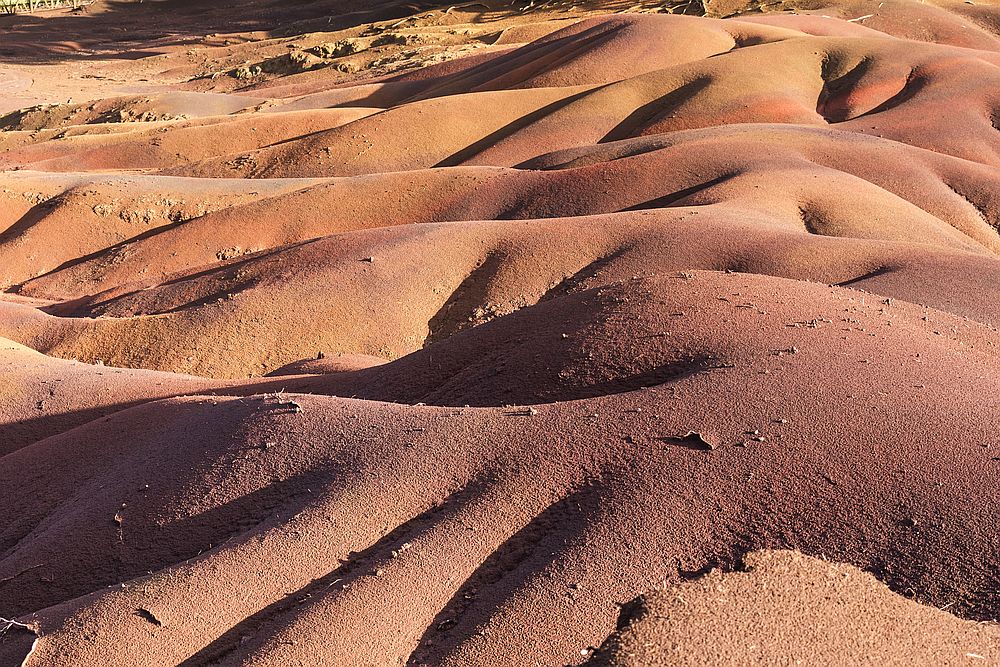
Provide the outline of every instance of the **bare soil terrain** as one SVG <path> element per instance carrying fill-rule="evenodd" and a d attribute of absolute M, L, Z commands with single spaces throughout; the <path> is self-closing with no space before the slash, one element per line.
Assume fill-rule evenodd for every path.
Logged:
<path fill-rule="evenodd" d="M 0 666 L 437 665 L 1000 664 L 1000 43 L 1000 5 L 945 0 L 708 0 L 703 3 L 534 1 L 103 1 L 0 19 Z"/>

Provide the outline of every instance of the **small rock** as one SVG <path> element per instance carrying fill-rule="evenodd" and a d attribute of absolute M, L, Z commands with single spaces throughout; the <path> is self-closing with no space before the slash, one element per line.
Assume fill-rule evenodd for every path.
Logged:
<path fill-rule="evenodd" d="M 719 446 L 714 440 L 710 439 L 701 433 L 694 431 L 689 431 L 682 435 L 671 438 L 676 441 L 681 442 L 695 448 L 710 451 L 715 449 Z"/>

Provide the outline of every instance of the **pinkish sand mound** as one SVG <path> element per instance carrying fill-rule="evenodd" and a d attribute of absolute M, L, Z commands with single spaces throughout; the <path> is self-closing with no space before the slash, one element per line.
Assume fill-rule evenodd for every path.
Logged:
<path fill-rule="evenodd" d="M 210 3 L 158 0 L 0 17 L 0 504 L 0 666 L 307 665 L 990 664 L 1000 658 L 1000 547 L 996 509 L 1000 497 L 1000 200 L 1000 9 L 990 4 L 806 0 L 765 5 L 757 2 L 401 3 L 394 0 Z"/>

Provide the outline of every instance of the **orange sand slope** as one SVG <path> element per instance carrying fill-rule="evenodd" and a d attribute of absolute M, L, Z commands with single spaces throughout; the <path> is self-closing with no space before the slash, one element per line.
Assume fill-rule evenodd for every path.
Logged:
<path fill-rule="evenodd" d="M 146 1 L 0 17 L 0 286 L 0 663 L 5 665 L 569 665 L 856 663 L 976 665 L 1000 661 L 1000 253 L 1000 7 L 943 0 L 736 2 L 439 3 L 245 0 L 239 12 L 185 0 Z"/>

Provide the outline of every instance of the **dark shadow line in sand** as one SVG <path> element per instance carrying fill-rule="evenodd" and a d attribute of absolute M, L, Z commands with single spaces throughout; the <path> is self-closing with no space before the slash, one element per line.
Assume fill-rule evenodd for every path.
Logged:
<path fill-rule="evenodd" d="M 671 207 L 694 195 L 726 182 L 738 176 L 737 171 L 723 174 L 715 178 L 662 196 L 657 198 L 622 209 L 622 211 L 637 211 Z"/>
<path fill-rule="evenodd" d="M 882 266 L 859 276 L 834 284 L 838 287 L 849 287 L 857 283 L 872 279 L 884 275 L 893 273 L 896 270 L 890 267 Z"/>
<path fill-rule="evenodd" d="M 442 659 L 455 651 L 496 613 L 506 600 L 512 597 L 549 563 L 572 538 L 580 536 L 586 527 L 586 510 L 596 510 L 600 501 L 599 494 L 593 485 L 576 490 L 553 502 L 496 548 L 466 580 L 436 616 L 418 643 L 407 664 L 438 664 Z"/>
<path fill-rule="evenodd" d="M 596 143 L 601 144 L 633 138 L 641 135 L 642 131 L 668 115 L 712 84 L 712 77 L 705 75 L 683 84 L 674 90 L 647 103 L 637 108 L 608 132 Z"/>
<path fill-rule="evenodd" d="M 605 25 L 599 24 L 582 32 L 543 42 L 527 44 L 503 55 L 492 58 L 481 64 L 461 72 L 457 76 L 443 77 L 440 84 L 429 87 L 404 101 L 408 102 L 470 92 L 519 89 L 525 81 L 557 68 L 573 58 L 601 45 L 612 38 L 621 28 L 617 26 L 608 31 Z M 518 72 L 517 80 L 513 80 L 508 76 L 512 70 Z M 502 85 L 497 85 L 497 79 L 505 79 Z M 554 61 L 547 60 L 552 55 L 557 55 Z M 477 83 L 485 77 L 490 77 L 488 81 Z"/>
<path fill-rule="evenodd" d="M 476 479 L 448 496 L 445 501 L 430 508 L 401 524 L 364 549 L 350 552 L 338 567 L 242 620 L 197 653 L 181 663 L 177 667 L 201 667 L 219 663 L 242 646 L 247 636 L 258 646 L 269 638 L 268 626 L 273 621 L 289 615 L 293 616 L 300 605 L 311 604 L 346 590 L 349 584 L 365 575 L 370 574 L 393 558 L 393 553 L 399 551 L 403 544 L 429 533 L 442 521 L 456 516 L 473 497 L 484 495 L 488 480 Z M 338 589 L 333 588 L 339 584 L 344 584 Z"/>
<path fill-rule="evenodd" d="M 130 544 L 127 514 L 122 523 L 122 541 L 119 562 L 104 563 L 108 567 L 104 572 L 92 571 L 84 586 L 77 579 L 61 578 L 62 587 L 57 596 L 27 604 L 23 595 L 13 595 L 2 591 L 4 584 L 13 583 L 16 579 L 0 584 L 0 594 L 11 601 L 6 610 L 20 616 L 84 596 L 110 586 L 146 576 L 150 572 L 162 571 L 206 554 L 234 539 L 246 534 L 280 514 L 290 516 L 299 512 L 314 496 L 305 489 L 321 487 L 331 473 L 321 470 L 312 470 L 271 484 L 212 509 L 182 520 L 156 526 L 156 530 L 144 532 L 160 547 L 176 537 L 176 546 L 169 558 L 142 560 L 141 556 L 149 551 L 149 544 L 142 545 L 138 548 Z M 41 583 L 41 578 L 47 575 L 44 567 L 30 572 Z M 41 586 L 48 593 L 56 588 L 50 584 Z"/>
<path fill-rule="evenodd" d="M 595 91 L 587 90 L 566 97 L 523 116 L 433 165 L 433 168 L 459 166 L 477 155 L 534 123 L 580 99 Z"/>

